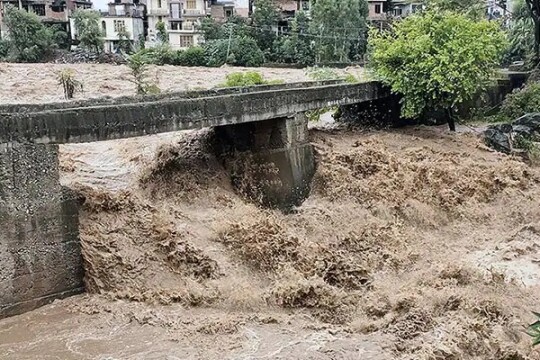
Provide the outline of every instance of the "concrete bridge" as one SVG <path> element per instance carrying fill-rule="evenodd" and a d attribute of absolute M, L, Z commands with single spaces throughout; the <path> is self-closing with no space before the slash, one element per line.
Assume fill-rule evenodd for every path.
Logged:
<path fill-rule="evenodd" d="M 306 111 L 334 105 L 342 106 L 367 103 L 387 98 L 390 92 L 375 82 L 349 84 L 334 82 L 291 84 L 164 94 L 156 96 L 93 100 L 40 105 L 0 105 L 0 317 L 21 313 L 53 300 L 83 291 L 82 276 L 83 272 L 78 233 L 78 208 L 73 195 L 59 184 L 58 155 L 58 144 L 100 141 L 214 126 L 222 151 L 240 156 L 248 150 L 255 162 L 266 164 L 270 163 L 278 169 L 277 180 L 263 187 L 260 194 L 264 205 L 286 209 L 301 202 L 308 195 L 315 168 L 313 149 L 308 140 Z M 268 175 L 260 173 L 261 180 Z"/>

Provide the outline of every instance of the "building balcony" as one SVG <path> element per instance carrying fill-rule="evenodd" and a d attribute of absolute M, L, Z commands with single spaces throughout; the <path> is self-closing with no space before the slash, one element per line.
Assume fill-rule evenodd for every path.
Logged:
<path fill-rule="evenodd" d="M 200 16 L 204 16 L 206 15 L 206 11 L 205 10 L 197 9 L 182 9 L 182 15 L 185 16 L 196 16 L 194 17 Z"/>
<path fill-rule="evenodd" d="M 164 8 L 157 8 L 155 9 L 149 9 L 147 10 L 147 14 L 151 16 L 169 16 L 169 12 L 168 9 Z"/>

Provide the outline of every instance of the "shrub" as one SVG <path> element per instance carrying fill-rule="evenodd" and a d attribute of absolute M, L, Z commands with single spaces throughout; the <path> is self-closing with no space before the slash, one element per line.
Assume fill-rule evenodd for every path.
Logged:
<path fill-rule="evenodd" d="M 204 48 L 207 66 L 220 66 L 226 64 L 241 66 L 256 67 L 261 66 L 264 62 L 264 57 L 263 53 L 257 45 L 254 39 L 247 37 L 240 38 L 234 38 L 229 41 L 228 39 L 222 39 L 209 41 L 205 43 Z"/>
<path fill-rule="evenodd" d="M 136 55 L 140 56 L 144 61 L 147 64 L 163 65 L 166 64 L 173 64 L 176 56 L 174 51 L 171 50 L 170 46 L 166 45 L 161 45 L 150 48 L 141 49 Z"/>
<path fill-rule="evenodd" d="M 81 82 L 75 79 L 75 73 L 73 69 L 65 69 L 57 74 L 57 78 L 58 84 L 62 86 L 64 94 L 65 99 L 73 99 L 75 92 L 83 90 L 83 86 Z"/>
<path fill-rule="evenodd" d="M 283 82 L 280 80 L 275 80 L 271 81 L 265 80 L 263 76 L 259 72 L 251 71 L 246 72 L 238 72 L 227 74 L 225 83 L 221 84 L 220 87 L 242 87 L 258 85 L 271 84 L 278 84 Z"/>
<path fill-rule="evenodd" d="M 330 80 L 343 80 L 348 83 L 355 83 L 359 81 L 353 74 L 347 73 L 341 75 L 334 69 L 326 67 L 320 67 L 314 66 L 316 67 L 309 67 L 305 69 L 306 76 L 313 80 L 319 81 Z"/>
<path fill-rule="evenodd" d="M 128 57 L 127 62 L 129 69 L 130 67 L 131 73 L 133 78 L 129 80 L 136 85 L 136 90 L 138 95 L 152 94 L 161 92 L 158 85 L 148 80 L 148 65 L 147 60 L 141 52 L 139 52 Z"/>
<path fill-rule="evenodd" d="M 527 113 L 536 112 L 540 111 L 540 83 L 533 83 L 527 85 L 523 88 L 516 91 L 506 97 L 501 107 L 501 114 L 510 120 L 514 120 Z"/>
<path fill-rule="evenodd" d="M 175 65 L 188 66 L 206 66 L 206 61 L 203 47 L 197 47 L 193 46 L 184 51 L 178 51 L 176 55 Z"/>

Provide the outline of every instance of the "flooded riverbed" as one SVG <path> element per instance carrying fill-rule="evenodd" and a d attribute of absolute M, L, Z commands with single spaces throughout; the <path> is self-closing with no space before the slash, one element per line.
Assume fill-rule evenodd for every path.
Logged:
<path fill-rule="evenodd" d="M 316 149 L 318 166 L 310 198 L 291 215 L 259 208 L 234 191 L 225 170 L 208 145 L 213 133 L 206 130 L 91 144 L 61 146 L 62 183 L 78 190 L 85 199 L 81 215 L 81 238 L 85 263 L 87 294 L 66 299 L 22 315 L 0 321 L 0 353 L 3 359 L 218 359 L 280 358 L 285 359 L 423 359 L 446 358 L 483 359 L 539 359 L 522 327 L 533 320 L 531 311 L 538 310 L 540 227 L 540 172 L 516 159 L 487 150 L 473 133 L 449 134 L 440 128 L 416 128 L 384 131 L 311 130 L 310 135 Z"/>

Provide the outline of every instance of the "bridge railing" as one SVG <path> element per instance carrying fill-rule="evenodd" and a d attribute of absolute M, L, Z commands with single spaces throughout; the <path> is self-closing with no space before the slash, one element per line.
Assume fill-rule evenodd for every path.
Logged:
<path fill-rule="evenodd" d="M 278 84 L 260 85 L 245 87 L 237 87 L 217 88 L 198 90 L 189 90 L 173 92 L 165 92 L 158 94 L 114 97 L 106 96 L 98 98 L 48 103 L 17 103 L 0 105 L 0 115 L 5 114 L 35 112 L 49 110 L 75 108 L 81 108 L 95 106 L 121 104 L 150 102 L 162 100 L 184 99 L 191 99 L 203 97 L 227 95 L 232 94 L 241 94 L 264 91 L 275 90 L 281 90 L 321 86 L 339 84 L 345 82 L 342 80 L 327 80 L 323 81 L 311 81 L 297 82 Z"/>

